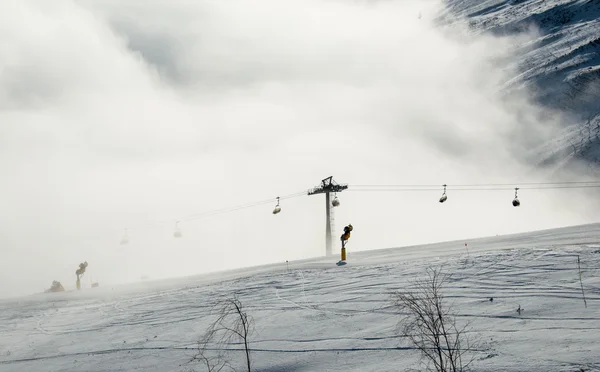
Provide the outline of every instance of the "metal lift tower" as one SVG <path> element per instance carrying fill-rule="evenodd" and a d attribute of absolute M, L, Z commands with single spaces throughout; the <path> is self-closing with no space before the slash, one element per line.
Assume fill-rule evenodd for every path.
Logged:
<path fill-rule="evenodd" d="M 332 205 L 330 199 L 330 193 L 334 193 L 341 192 L 349 187 L 347 184 L 339 184 L 335 182 L 331 176 L 327 178 L 322 180 L 320 185 L 308 191 L 308 195 L 312 195 L 325 193 L 326 197 L 326 256 L 332 256 L 332 244 L 331 209 Z"/>

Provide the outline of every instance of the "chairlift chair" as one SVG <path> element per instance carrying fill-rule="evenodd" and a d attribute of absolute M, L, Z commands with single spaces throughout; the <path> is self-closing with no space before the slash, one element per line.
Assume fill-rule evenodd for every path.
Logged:
<path fill-rule="evenodd" d="M 178 226 L 179 220 L 178 222 L 177 220 L 175 229 L 174 233 L 174 237 L 177 238 L 178 238 L 182 237 L 182 234 L 180 228 Z"/>
<path fill-rule="evenodd" d="M 281 208 L 279 204 L 280 197 L 277 197 L 277 204 L 272 213 L 275 214 L 276 214 L 280 213 L 281 209 Z"/>

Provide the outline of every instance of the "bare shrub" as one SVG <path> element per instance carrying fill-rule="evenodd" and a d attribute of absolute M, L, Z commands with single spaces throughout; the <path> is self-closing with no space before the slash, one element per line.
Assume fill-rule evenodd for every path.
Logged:
<path fill-rule="evenodd" d="M 218 315 L 216 320 L 211 324 L 198 344 L 198 353 L 194 356 L 193 360 L 198 361 L 204 365 L 209 372 L 231 371 L 235 371 L 231 364 L 228 352 L 232 350 L 228 348 L 232 343 L 241 342 L 244 347 L 244 371 L 251 372 L 251 360 L 249 343 L 251 335 L 254 329 L 254 321 L 246 312 L 241 301 L 235 296 L 218 302 L 215 308 Z"/>
<path fill-rule="evenodd" d="M 458 327 L 454 316 L 450 312 L 452 307 L 445 303 L 442 293 L 443 286 L 451 275 L 443 274 L 441 269 L 427 268 L 427 278 L 415 281 L 413 290 L 399 291 L 393 294 L 394 306 L 404 315 L 400 323 L 401 336 L 406 338 L 420 351 L 421 361 L 425 364 L 428 371 L 447 372 L 463 372 L 475 358 L 475 350 L 466 332 L 467 325 L 461 328 Z"/>

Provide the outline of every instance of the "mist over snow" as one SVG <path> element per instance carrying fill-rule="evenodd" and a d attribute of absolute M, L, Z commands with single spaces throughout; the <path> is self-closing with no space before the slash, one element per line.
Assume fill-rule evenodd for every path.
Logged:
<path fill-rule="evenodd" d="M 518 74 L 510 65 L 514 45 L 535 36 L 534 32 L 504 37 L 485 35 L 469 36 L 464 29 L 439 28 L 434 21 L 444 5 L 438 1 L 177 1 L 20 1 L 0 3 L 0 153 L 2 214 L 0 236 L 0 283 L 0 296 L 40 292 L 56 279 L 72 289 L 78 262 L 89 261 L 85 282 L 92 278 L 108 285 L 150 278 L 177 276 L 324 255 L 324 195 L 282 200 L 282 213 L 271 215 L 275 203 L 187 222 L 185 216 L 304 191 L 331 175 L 351 188 L 339 195 L 341 206 L 335 210 L 336 241 L 344 224 L 351 223 L 356 227 L 347 249 L 355 251 L 548 228 L 596 221 L 598 193 L 594 190 L 521 190 L 522 207 L 512 208 L 513 191 L 449 191 L 447 203 L 438 204 L 442 184 L 536 182 L 547 180 L 525 161 L 528 150 L 550 138 L 567 123 L 560 113 L 537 107 L 526 91 L 506 96 L 498 88 Z M 352 192 L 352 184 L 440 184 L 440 192 Z M 178 219 L 184 237 L 173 239 L 173 230 Z M 121 247 L 119 240 L 127 227 L 130 243 Z"/>

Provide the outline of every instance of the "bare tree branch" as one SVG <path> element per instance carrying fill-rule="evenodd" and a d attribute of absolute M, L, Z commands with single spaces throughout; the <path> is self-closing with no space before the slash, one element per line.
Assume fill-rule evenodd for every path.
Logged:
<path fill-rule="evenodd" d="M 227 354 L 228 348 L 232 343 L 240 342 L 244 345 L 244 349 L 245 358 L 244 362 L 246 371 L 251 372 L 251 361 L 249 341 L 250 341 L 250 336 L 254 330 L 254 321 L 245 311 L 242 303 L 235 295 L 231 298 L 227 298 L 217 302 L 213 309 L 218 313 L 217 318 L 212 323 L 205 333 L 198 345 L 198 353 L 192 360 L 198 360 L 206 367 L 208 372 L 235 371 L 231 364 Z"/>
<path fill-rule="evenodd" d="M 467 336 L 467 325 L 461 328 L 457 326 L 455 319 L 451 314 L 451 307 L 445 303 L 442 288 L 449 279 L 451 275 L 443 274 L 441 269 L 427 269 L 427 279 L 416 281 L 414 290 L 399 291 L 393 294 L 394 304 L 400 313 L 407 312 L 400 321 L 401 329 L 401 336 L 406 337 L 420 352 L 422 360 L 426 365 L 427 370 L 431 370 L 439 372 L 462 372 L 474 360 L 476 349 Z"/>

